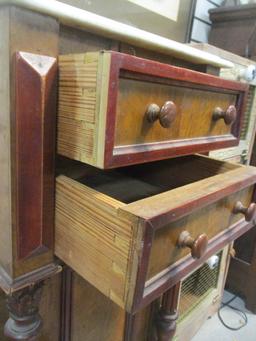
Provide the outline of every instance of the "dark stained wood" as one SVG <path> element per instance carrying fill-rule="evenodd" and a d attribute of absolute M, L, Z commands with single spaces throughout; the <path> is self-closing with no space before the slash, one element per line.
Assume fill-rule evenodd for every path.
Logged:
<path fill-rule="evenodd" d="M 237 113 L 236 108 L 234 105 L 230 105 L 227 109 L 226 111 L 218 107 L 216 108 L 215 109 L 213 113 L 213 119 L 216 120 L 223 119 L 226 125 L 229 125 L 235 122 L 237 117 Z"/>
<path fill-rule="evenodd" d="M 254 220 L 254 224 L 253 228 L 244 234 L 234 242 L 234 246 L 235 254 L 231 260 L 226 284 L 227 289 L 243 297 L 245 304 L 246 308 L 256 314 L 256 297 L 255 293 L 256 273 L 256 226 Z M 256 150 L 255 140 L 254 143 L 252 157 L 250 164 L 255 166 L 256 164 L 255 152 Z M 256 198 L 254 192 L 254 203 Z"/>
<path fill-rule="evenodd" d="M 171 101 L 168 101 L 164 103 L 164 104 L 161 108 L 157 105 L 153 103 L 152 105 L 151 103 L 147 109 L 145 114 L 148 122 L 152 123 L 158 120 L 162 127 L 167 128 L 169 128 L 174 120 L 175 120 L 177 113 L 177 109 L 175 104 Z"/>
<path fill-rule="evenodd" d="M 31 272 L 19 277 L 17 277 L 14 279 L 6 272 L 5 272 L 3 268 L 0 268 L 0 286 L 3 291 L 8 295 L 9 295 L 14 292 L 18 291 L 24 288 L 33 284 L 33 283 L 41 281 L 51 277 L 57 274 L 62 270 L 61 266 L 57 264 L 52 263 L 50 264 L 45 266 L 37 269 L 32 272 Z"/>
<path fill-rule="evenodd" d="M 42 328 L 36 340 L 41 341 L 55 341 L 59 340 L 60 326 L 60 292 L 61 276 L 62 275 L 58 274 L 44 281 L 42 288 L 41 299 L 38 306 L 39 308 L 39 314 L 42 319 Z M 7 311 L 6 313 L 2 312 L 2 307 L 5 307 L 4 295 L 0 295 L 0 310 L 1 308 L 0 316 L 2 323 L 3 327 L 8 318 Z M 6 341 L 10 339 L 3 335 L 3 329 L 0 332 L 0 341 Z M 24 300 L 28 296 L 23 296 Z M 22 294 L 24 295 L 24 290 Z"/>
<path fill-rule="evenodd" d="M 22 52 L 18 52 L 15 59 L 16 103 L 16 122 L 15 126 L 16 144 L 16 170 L 17 202 L 16 208 L 17 214 L 18 252 L 18 259 L 22 259 L 33 255 L 42 253 L 53 247 L 54 202 L 54 167 L 55 145 L 55 118 L 54 113 L 56 105 L 56 94 L 57 64 L 55 58 L 27 53 Z"/>
<path fill-rule="evenodd" d="M 6 308 L 6 297 L 5 293 L 1 290 L 0 291 L 0 326 L 1 324 L 0 333 L 0 339 L 1 341 L 5 341 L 9 340 L 4 336 L 4 326 L 9 317 L 8 311 Z"/>
<path fill-rule="evenodd" d="M 186 248 L 187 247 L 191 249 L 191 256 L 196 259 L 198 259 L 202 257 L 206 251 L 208 243 L 208 238 L 206 234 L 200 234 L 197 238 L 193 239 L 188 231 L 183 231 L 180 235 L 178 239 L 178 246 L 182 248 Z"/>
<path fill-rule="evenodd" d="M 39 334 L 41 330 L 43 325 L 41 316 L 39 314 L 39 304 L 41 297 L 42 292 L 43 282 L 39 282 L 14 293 L 7 296 L 7 306 L 9 313 L 9 318 L 6 323 L 4 329 L 5 335 L 13 340 L 17 340 L 20 339 L 29 341 L 35 339 Z"/>
<path fill-rule="evenodd" d="M 64 265 L 63 272 L 62 270 L 62 275 L 61 298 L 61 308 L 60 306 L 61 312 L 60 334 L 60 340 L 63 341 L 70 341 L 71 339 L 71 317 L 72 301 L 73 279 L 73 270 L 70 268 Z"/>
<path fill-rule="evenodd" d="M 226 288 L 230 291 L 244 298 L 246 308 L 251 311 L 255 314 L 256 312 L 255 284 L 256 280 L 256 238 L 256 228 L 254 225 L 253 228 L 247 232 L 235 241 L 234 245 L 235 255 L 231 260 L 229 269 L 227 277 Z"/>
<path fill-rule="evenodd" d="M 133 315 L 128 313 L 126 313 L 125 329 L 124 341 L 138 341 L 136 340 L 144 341 L 148 341 L 153 333 L 153 327 L 152 329 L 154 317 L 154 304 L 151 304 L 141 310 L 137 313 Z"/>
<path fill-rule="evenodd" d="M 222 48 L 235 54 L 255 60 L 256 52 L 255 39 L 256 35 L 255 28 L 256 8 L 255 4 L 247 4 L 249 5 L 231 6 L 223 7 L 212 9 L 209 11 L 212 24 L 211 30 L 209 36 L 209 43 L 220 48 Z"/>
<path fill-rule="evenodd" d="M 61 273 L 60 273 L 44 281 L 42 296 L 39 306 L 39 313 L 42 318 L 43 322 L 43 327 L 39 337 L 38 336 L 38 341 L 56 341 L 60 340 L 61 326 L 60 316 L 61 296 L 60 298 L 61 290 Z"/>
<path fill-rule="evenodd" d="M 18 222 L 19 218 L 18 191 L 18 184 L 16 162 L 17 151 L 23 148 L 16 143 L 23 133 L 16 131 L 16 81 L 15 58 L 17 51 L 47 56 L 55 59 L 58 54 L 58 24 L 55 19 L 48 17 L 12 6 L 0 7 L 1 25 L 1 61 L 0 66 L 2 75 L 0 85 L 1 119 L 0 156 L 1 154 L 0 171 L 2 182 L 0 193 L 0 228 L 1 232 L 0 263 L 4 270 L 12 278 L 18 277 L 52 262 L 53 256 L 53 251 L 49 249 L 45 252 L 40 253 L 35 252 L 32 257 L 25 257 L 21 256 L 19 249 Z M 51 151 L 55 153 L 51 138 L 47 134 L 47 130 L 52 131 L 52 126 L 48 125 L 55 116 L 56 108 L 52 108 L 51 116 L 46 116 L 47 129 L 45 130 L 44 135 L 49 141 L 50 144 L 49 155 L 45 158 L 49 160 L 52 158 Z M 50 164 L 44 163 L 45 169 L 42 171 L 48 179 L 53 178 L 53 167 L 50 171 Z M 27 112 L 34 109 L 29 107 L 30 97 L 29 102 L 17 113 L 23 116 L 26 107 Z M 53 198 L 48 197 L 47 190 L 51 191 L 53 197 L 54 189 L 45 187 L 45 192 L 53 209 Z M 26 144 L 24 153 L 31 154 L 30 149 L 34 149 L 36 145 Z M 28 236 L 22 237 L 25 239 L 33 238 L 37 230 L 36 229 Z M 17 123 L 21 123 L 23 129 L 23 117 L 17 116 Z M 49 218 L 44 216 L 45 223 L 52 218 L 50 213 Z M 31 217 L 33 215 L 32 206 L 30 206 Z M 47 113 L 50 108 L 45 107 L 45 112 Z M 47 140 L 44 147 L 48 149 Z M 39 74 L 36 76 L 36 70 L 34 76 L 40 78 Z M 30 123 L 24 118 L 24 123 Z M 48 204 L 44 202 L 46 210 Z M 28 243 L 24 239 L 21 243 Z M 34 163 L 35 168 L 39 166 Z M 22 190 L 21 186 L 19 185 L 19 190 Z M 34 204 L 38 204 L 37 199 Z M 45 233 L 44 237 L 48 239 Z M 32 116 L 32 120 L 36 118 Z M 50 176 L 49 171 L 52 172 Z"/>
<path fill-rule="evenodd" d="M 162 299 L 160 308 L 155 317 L 155 324 L 157 339 L 157 341 L 168 341 L 172 340 L 176 330 L 176 321 L 178 317 L 177 309 L 180 289 L 180 281 L 171 289 L 164 293 Z"/>
<path fill-rule="evenodd" d="M 240 213 L 244 214 L 245 218 L 246 221 L 250 221 L 255 217 L 256 213 L 256 205 L 255 203 L 251 203 L 248 207 L 245 207 L 239 200 L 235 205 L 234 209 L 234 213 Z"/>

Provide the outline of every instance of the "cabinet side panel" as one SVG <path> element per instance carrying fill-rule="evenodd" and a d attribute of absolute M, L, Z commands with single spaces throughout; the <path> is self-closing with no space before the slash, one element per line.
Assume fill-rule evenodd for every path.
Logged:
<path fill-rule="evenodd" d="M 86 53 L 82 54 L 64 55 L 59 57 L 59 92 L 58 115 L 58 153 L 72 159 L 79 160 L 93 165 L 95 158 L 95 144 L 96 114 L 97 76 L 99 60 L 99 53 Z"/>
<path fill-rule="evenodd" d="M 13 65 L 13 61 L 17 52 L 29 53 L 52 58 L 56 58 L 58 54 L 58 42 L 59 24 L 55 19 L 41 14 L 13 6 L 9 8 L 10 14 L 10 32 L 9 36 L 10 46 L 10 50 L 9 61 L 12 66 L 10 72 L 10 109 L 9 113 L 11 121 L 11 167 L 10 167 L 12 183 L 12 219 L 13 231 L 12 235 L 13 265 L 13 276 L 15 278 L 52 262 L 53 256 L 51 245 L 47 242 L 48 251 L 44 252 L 37 252 L 40 247 L 28 255 L 26 248 L 26 254 L 21 254 L 20 243 L 24 242 L 20 240 L 19 221 L 19 209 L 18 205 L 20 189 L 18 185 L 17 172 L 19 172 L 19 162 L 16 158 L 16 152 L 21 156 L 17 147 L 19 143 L 17 139 L 16 122 L 17 117 L 16 78 L 16 71 Z M 43 99 L 41 104 L 44 114 L 42 125 L 43 125 L 43 142 L 42 147 L 43 161 L 42 165 L 44 174 L 42 200 L 41 213 L 43 216 L 43 223 L 42 240 L 47 240 L 51 239 L 53 224 L 52 214 L 43 214 L 42 212 L 53 211 L 53 196 L 54 192 L 53 173 L 53 159 L 55 151 L 51 140 L 55 138 L 55 131 L 54 127 L 56 110 L 53 101 L 56 94 L 53 86 L 47 86 L 54 83 L 53 79 L 56 72 L 52 73 L 53 69 L 50 69 L 48 74 L 42 75 L 40 71 L 37 76 L 41 84 L 41 94 Z M 30 113 L 34 120 L 36 114 L 29 102 L 34 99 L 29 100 L 27 105 L 21 109 Z M 30 201 L 24 200 L 24 205 L 27 210 L 31 209 L 31 214 L 33 209 Z M 23 153 L 28 155 L 30 150 L 24 145 Z M 31 233 L 25 235 L 21 238 L 31 238 Z M 40 177 L 38 177 L 38 184 L 36 181 L 36 185 L 41 186 Z M 26 183 L 21 180 L 20 185 L 22 186 Z M 33 227 L 38 232 L 39 226 Z M 52 227 L 44 229 L 51 224 Z M 21 96 L 22 101 L 25 98 Z M 22 148 L 22 144 L 18 147 Z M 37 163 L 34 167 L 38 167 Z M 22 124 L 24 123 L 21 117 Z M 36 200 L 39 200 L 38 195 Z"/>
<path fill-rule="evenodd" d="M 0 176 L 1 180 L 0 193 L 0 236 L 1 234 L 0 243 L 0 264 L 11 277 L 12 275 L 12 242 L 11 237 L 12 233 L 11 210 L 11 178 L 10 171 L 11 173 L 10 129 L 11 125 L 10 120 L 10 83 L 9 52 L 9 8 L 1 8 L 0 11 L 0 71 L 1 75 L 0 80 L 0 102 L 1 106 L 0 115 Z"/>
<path fill-rule="evenodd" d="M 75 273 L 73 277 L 72 304 L 71 311 L 72 311 L 71 324 L 71 341 L 80 341 L 86 339 L 86 341 L 123 341 L 125 322 L 125 311 L 123 310 L 110 300 L 107 298 L 95 288 Z"/>
<path fill-rule="evenodd" d="M 122 203 L 80 184 L 75 181 L 63 176 L 57 177 L 56 194 L 56 213 L 55 236 L 55 251 L 56 255 L 113 301 L 122 307 L 124 306 L 126 286 L 128 261 L 130 256 L 130 252 L 132 235 L 132 227 L 129 221 L 118 217 L 118 208 Z"/>

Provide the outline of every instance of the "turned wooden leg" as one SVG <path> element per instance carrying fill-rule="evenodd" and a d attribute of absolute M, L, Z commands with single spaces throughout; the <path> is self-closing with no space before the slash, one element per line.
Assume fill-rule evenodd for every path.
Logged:
<path fill-rule="evenodd" d="M 156 341 L 171 341 L 175 333 L 176 329 L 176 321 L 178 317 L 177 309 L 179 293 L 180 289 L 180 283 L 179 283 L 165 293 L 164 294 L 159 308 L 155 316 L 155 325 L 156 333 L 155 337 Z"/>
<path fill-rule="evenodd" d="M 43 281 L 39 283 L 36 283 L 13 293 L 7 296 L 7 306 L 9 313 L 9 318 L 6 323 L 4 328 L 4 332 L 6 336 L 13 340 L 27 340 L 31 341 L 36 339 L 41 330 L 42 326 L 42 321 L 41 317 L 38 312 L 39 308 L 39 304 L 41 296 L 43 284 Z"/>

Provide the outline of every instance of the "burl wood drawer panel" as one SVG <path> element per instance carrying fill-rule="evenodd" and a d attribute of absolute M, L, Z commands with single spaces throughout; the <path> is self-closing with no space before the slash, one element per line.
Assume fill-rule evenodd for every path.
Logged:
<path fill-rule="evenodd" d="M 224 80 L 217 77 L 116 52 L 108 51 L 59 56 L 58 154 L 101 168 L 109 168 L 173 157 L 179 155 L 190 154 L 238 144 L 243 110 L 247 89 L 247 85 L 232 81 Z"/>
<path fill-rule="evenodd" d="M 220 161 L 197 155 L 193 155 L 180 158 L 160 161 L 146 164 L 105 171 L 100 170 L 74 162 L 71 168 L 76 176 L 65 172 L 57 177 L 56 208 L 55 254 L 104 294 L 127 311 L 135 311 L 154 299 L 199 265 L 212 254 L 252 226 L 256 205 L 252 203 L 253 190 L 256 179 L 256 169 Z"/>

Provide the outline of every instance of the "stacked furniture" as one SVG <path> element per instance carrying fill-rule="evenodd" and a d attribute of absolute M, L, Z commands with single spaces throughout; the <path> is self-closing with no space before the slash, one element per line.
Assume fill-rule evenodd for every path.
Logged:
<path fill-rule="evenodd" d="M 255 166 L 255 132 L 256 126 L 255 122 L 256 112 L 255 79 L 255 64 L 252 60 L 246 59 L 215 47 L 207 44 L 193 44 L 194 47 L 210 52 L 227 59 L 235 64 L 234 69 L 221 69 L 220 75 L 224 78 L 229 79 L 236 79 L 249 84 L 249 90 L 247 100 L 246 109 L 244 115 L 243 124 L 240 141 L 238 146 L 211 152 L 210 155 L 216 157 L 227 160 L 249 164 Z M 256 303 L 254 291 L 254 284 L 256 279 L 255 274 L 255 269 L 256 259 L 255 250 L 256 240 L 255 241 L 256 232 L 255 225 L 253 228 L 235 241 L 234 247 L 236 254 L 231 260 L 226 284 L 227 288 L 235 293 L 240 295 L 245 299 L 246 307 L 255 313 L 256 311 Z"/>
<path fill-rule="evenodd" d="M 221 149 L 210 152 L 210 156 L 225 160 L 237 162 L 245 164 L 250 164 L 250 163 L 255 135 L 256 124 L 256 98 L 255 94 L 256 90 L 256 65 L 254 61 L 244 58 L 232 53 L 211 45 L 202 43 L 193 43 L 192 46 L 203 51 L 209 52 L 230 61 L 234 64 L 234 68 L 224 68 L 220 69 L 219 77 L 226 79 L 240 81 L 249 85 L 249 87 L 243 121 L 243 125 L 241 129 L 241 134 L 239 144 L 234 147 Z"/>
<path fill-rule="evenodd" d="M 6 294 L 9 317 L 5 325 L 5 335 L 14 340 L 81 340 L 171 340 L 175 334 L 181 284 L 189 274 L 202 266 L 213 255 L 222 251 L 233 241 L 251 228 L 255 220 L 254 186 L 256 182 L 256 169 L 196 154 L 238 145 L 248 89 L 246 84 L 223 79 L 207 73 L 216 73 L 219 67 L 233 66 L 223 59 L 87 12 L 52 0 L 42 1 L 0 1 L 1 48 L 3 57 L 0 61 L 2 76 L 0 85 L 1 113 L 1 164 L 0 221 L 1 235 L 0 262 L 1 266 L 0 285 Z M 48 307 L 40 306 L 40 296 L 45 304 L 49 302 Z M 54 132 L 57 115 L 57 138 Z M 59 156 L 55 159 L 55 142 Z M 51 329 L 52 320 L 58 328 Z M 53 182 L 56 175 L 56 190 Z M 45 316 L 44 327 L 41 315 Z"/>
<path fill-rule="evenodd" d="M 210 18 L 212 25 L 208 40 L 210 44 L 226 50 L 238 55 L 255 60 L 256 56 L 255 44 L 256 42 L 256 30 L 255 26 L 256 8 L 255 3 L 242 5 L 230 6 L 229 5 L 209 10 Z"/>

